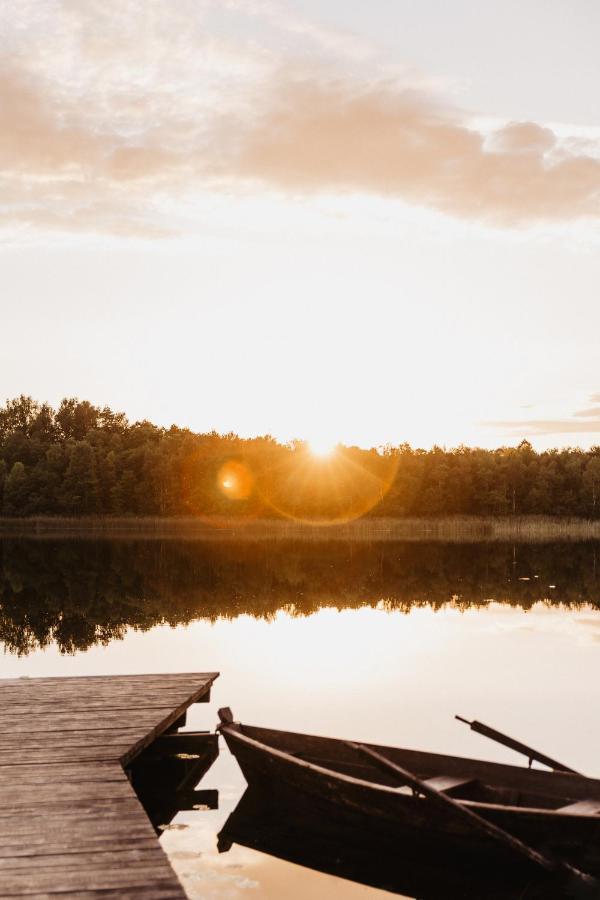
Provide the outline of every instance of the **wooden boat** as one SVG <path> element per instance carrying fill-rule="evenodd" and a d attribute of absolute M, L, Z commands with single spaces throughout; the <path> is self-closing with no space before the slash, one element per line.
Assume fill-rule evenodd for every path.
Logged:
<path fill-rule="evenodd" d="M 272 792 L 299 791 L 316 809 L 341 820 L 349 813 L 360 818 L 370 832 L 414 840 L 416 834 L 425 845 L 450 847 L 454 852 L 497 861 L 504 859 L 539 866 L 557 875 L 600 876 L 600 781 L 569 772 L 548 771 L 406 749 L 365 744 L 251 726 L 234 722 L 229 710 L 222 710 L 220 730 L 249 784 Z"/>

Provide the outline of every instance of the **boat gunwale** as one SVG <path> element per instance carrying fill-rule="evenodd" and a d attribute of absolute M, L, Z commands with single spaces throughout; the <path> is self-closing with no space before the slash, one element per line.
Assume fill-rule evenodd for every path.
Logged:
<path fill-rule="evenodd" d="M 370 789 L 385 794 L 413 799 L 402 791 L 403 785 L 396 787 L 366 780 L 315 764 L 253 738 L 243 732 L 244 725 L 240 723 L 232 723 L 220 726 L 220 730 L 226 737 L 230 736 L 260 751 L 292 763 L 300 768 L 312 771 L 354 786 Z M 600 815 L 588 812 L 578 813 L 563 812 L 558 809 L 551 809 L 540 807 L 515 806 L 456 798 L 458 803 L 474 810 L 502 811 L 517 815 L 533 815 L 545 818 L 557 818 L 561 820 L 600 819 Z M 497 766 L 502 769 L 513 769 L 521 773 L 531 771 L 507 764 L 490 762 L 463 757 L 446 757 L 460 760 L 466 763 L 474 762 L 486 765 Z M 567 777 L 586 782 L 595 782 L 600 788 L 600 780 L 569 773 Z M 563 776 L 568 773 L 555 773 L 550 771 L 534 770 L 536 774 L 552 776 L 558 775 Z M 401 750 L 405 748 L 386 747 L 382 745 L 367 745 L 380 750 Z M 318 737 L 283 731 L 278 732 L 282 734 L 289 734 L 300 737 Z M 333 738 L 320 737 L 321 740 L 343 741 Z M 258 726 L 246 726 L 260 730 Z M 410 751 L 418 754 L 424 751 Z M 272 731 L 277 729 L 262 729 Z"/>

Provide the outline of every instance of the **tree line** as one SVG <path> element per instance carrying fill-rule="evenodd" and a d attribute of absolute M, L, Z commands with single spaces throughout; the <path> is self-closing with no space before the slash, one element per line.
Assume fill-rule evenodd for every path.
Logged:
<path fill-rule="evenodd" d="M 124 414 L 73 398 L 65 398 L 57 409 L 24 396 L 9 400 L 0 411 L 0 515 L 7 517 L 38 516 L 196 516 L 289 517 L 297 519 L 342 521 L 359 516 L 538 515 L 600 517 L 600 447 L 555 449 L 537 453 L 528 442 L 492 450 L 471 447 L 418 449 L 407 444 L 368 449 L 340 446 L 329 458 L 317 458 L 303 441 L 281 444 L 268 435 L 245 440 L 234 434 L 198 433 L 175 426 L 163 429 L 147 421 L 129 422 Z"/>

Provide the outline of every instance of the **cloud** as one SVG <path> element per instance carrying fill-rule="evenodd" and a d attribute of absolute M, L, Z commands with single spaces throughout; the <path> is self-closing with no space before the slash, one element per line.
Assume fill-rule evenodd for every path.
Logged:
<path fill-rule="evenodd" d="M 600 406 L 595 406 L 576 411 L 569 417 L 550 419 L 520 419 L 483 422 L 483 425 L 500 429 L 508 432 L 511 436 L 561 434 L 567 434 L 600 433 Z M 600 394 L 594 393 L 589 398 L 591 403 L 600 403 Z"/>
<path fill-rule="evenodd" d="M 339 29 L 334 29 L 306 19 L 292 13 L 282 5 L 268 0 L 225 0 L 226 8 L 250 16 L 254 16 L 277 29 L 306 38 L 325 51 L 356 60 L 361 60 L 371 57 L 375 51 L 373 45 L 362 36 L 354 33 Z"/>
<path fill-rule="evenodd" d="M 384 82 L 361 88 L 346 81 L 322 81 L 307 76 L 279 84 L 258 121 L 244 137 L 237 163 L 238 173 L 286 191 L 362 191 L 400 199 L 463 217 L 482 219 L 505 225 L 600 215 L 600 160 L 587 156 L 571 156 L 561 152 L 554 132 L 531 123 L 512 123 L 491 135 L 489 150 L 487 136 L 466 126 L 456 112 L 440 105 L 433 97 Z"/>
<path fill-rule="evenodd" d="M 538 419 L 489 421 L 482 424 L 505 431 L 512 436 L 535 435 L 543 435 L 563 433 L 581 434 L 586 433 L 600 433 L 600 418 L 591 420 L 578 421 L 573 419 L 566 418 L 562 419 Z"/>
<path fill-rule="evenodd" d="M 395 199 L 462 217 L 508 227 L 600 216 L 600 150 L 533 122 L 512 122 L 491 132 L 468 125 L 469 117 L 429 93 L 396 79 L 381 79 L 373 59 L 359 72 L 345 64 L 351 56 L 369 57 L 360 41 L 278 13 L 272 4 L 229 0 L 221 29 L 210 30 L 205 11 L 219 9 L 219 4 L 181 0 L 177 4 L 107 0 L 83 4 L 70 0 L 25 0 L 16 8 L 0 10 L 3 38 L 0 66 L 0 223 L 45 229 L 100 230 L 112 233 L 163 234 L 178 229 L 168 205 L 214 190 L 226 193 L 274 191 L 295 195 L 364 193 Z M 313 42 L 323 56 L 318 62 L 289 59 L 232 28 L 230 36 L 222 30 L 238 10 Z"/>
<path fill-rule="evenodd" d="M 512 122 L 502 128 L 492 133 L 489 142 L 495 153 L 519 154 L 523 153 L 527 154 L 542 155 L 556 147 L 557 140 L 556 136 L 551 129 L 542 127 L 537 124 L 529 122 Z"/>

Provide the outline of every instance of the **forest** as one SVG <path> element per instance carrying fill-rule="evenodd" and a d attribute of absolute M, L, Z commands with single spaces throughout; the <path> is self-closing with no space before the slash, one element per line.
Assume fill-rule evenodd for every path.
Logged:
<path fill-rule="evenodd" d="M 318 458 L 302 440 L 282 444 L 269 435 L 246 439 L 233 434 L 197 433 L 175 426 L 159 427 L 148 421 L 129 422 L 124 414 L 73 398 L 65 398 L 57 409 L 24 396 L 8 400 L 0 412 L 0 515 L 7 517 L 56 516 L 113 516 L 283 518 L 311 521 L 344 521 L 364 515 L 389 517 L 466 515 L 497 516 L 549 515 L 600 518 L 600 447 L 555 449 L 537 453 L 525 439 L 517 446 L 490 450 L 470 447 L 418 449 L 405 444 L 368 449 L 340 446 L 329 456 Z"/>

